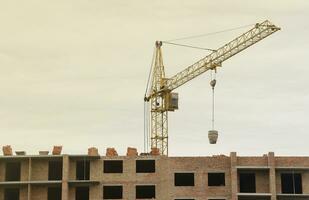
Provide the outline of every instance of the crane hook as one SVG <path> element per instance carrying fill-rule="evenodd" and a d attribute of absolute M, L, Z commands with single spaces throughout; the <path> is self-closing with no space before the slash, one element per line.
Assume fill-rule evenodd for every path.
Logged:
<path fill-rule="evenodd" d="M 210 84 L 212 88 L 213 90 L 216 84 L 216 79 L 214 79 L 210 81 Z"/>

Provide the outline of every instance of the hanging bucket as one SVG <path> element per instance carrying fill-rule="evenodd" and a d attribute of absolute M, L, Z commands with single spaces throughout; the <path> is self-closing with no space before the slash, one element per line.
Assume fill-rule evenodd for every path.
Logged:
<path fill-rule="evenodd" d="M 212 144 L 216 144 L 218 137 L 218 131 L 216 130 L 209 130 L 208 133 L 209 143 Z"/>

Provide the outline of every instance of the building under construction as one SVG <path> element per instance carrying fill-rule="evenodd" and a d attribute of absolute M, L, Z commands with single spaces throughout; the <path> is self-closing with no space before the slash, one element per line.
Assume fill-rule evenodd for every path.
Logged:
<path fill-rule="evenodd" d="M 276 157 L 273 152 L 257 157 L 251 157 L 237 156 L 236 152 L 231 152 L 229 156 L 222 155 L 199 157 L 169 157 L 160 155 L 155 150 L 148 154 L 138 155 L 136 149 L 128 148 L 127 156 L 119 156 L 114 149 L 107 149 L 105 156 L 100 156 L 96 148 L 90 148 L 86 155 L 61 155 L 61 149 L 54 148 L 53 152 L 50 156 L 47 152 L 42 152 L 38 155 L 27 155 L 23 152 L 15 152 L 19 155 L 12 155 L 12 150 L 5 147 L 4 155 L 0 157 L 0 200 L 82 200 L 121 199 L 129 200 L 142 199 L 175 200 L 276 200 L 300 200 L 309 199 L 309 157 Z"/>
<path fill-rule="evenodd" d="M 0 200 L 82 200 L 123 199 L 127 200 L 142 199 L 173 200 L 298 200 L 309 199 L 309 157 L 277 157 L 271 152 L 259 157 L 238 157 L 234 151 L 228 156 L 224 155 L 203 157 L 168 157 L 168 112 L 178 110 L 178 94 L 173 91 L 193 79 L 208 71 L 215 74 L 225 61 L 281 29 L 267 20 L 261 23 L 257 23 L 248 31 L 217 49 L 208 49 L 211 53 L 168 79 L 165 75 L 161 49 L 163 43 L 168 44 L 187 46 L 164 41 L 157 41 L 152 65 L 144 98 L 145 104 L 145 141 L 144 152 L 149 152 L 149 145 L 152 152 L 139 154 L 135 148 L 128 148 L 126 156 L 119 156 L 114 148 L 107 149 L 105 156 L 100 156 L 96 148 L 89 148 L 86 155 L 62 155 L 60 146 L 55 146 L 50 156 L 45 150 L 36 155 L 28 155 L 24 152 L 17 152 L 14 156 L 10 146 L 3 147 L 4 156 L 0 156 Z M 214 129 L 214 88 L 217 80 L 213 77 L 211 83 L 213 95 L 212 118 L 212 128 L 208 133 L 210 143 L 215 144 L 218 137 L 218 131 Z"/>

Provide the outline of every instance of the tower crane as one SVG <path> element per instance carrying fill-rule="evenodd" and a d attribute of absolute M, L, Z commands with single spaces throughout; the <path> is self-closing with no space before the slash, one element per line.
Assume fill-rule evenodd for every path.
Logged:
<path fill-rule="evenodd" d="M 145 137 L 150 137 L 151 144 L 151 148 L 158 148 L 161 155 L 168 155 L 168 112 L 178 110 L 178 93 L 171 92 L 174 90 L 209 70 L 217 70 L 218 67 L 221 67 L 223 62 L 242 51 L 269 36 L 279 30 L 281 29 L 267 20 L 260 23 L 256 23 L 254 27 L 216 50 L 213 50 L 210 54 L 189 66 L 185 69 L 176 74 L 170 78 L 166 78 L 163 62 L 161 49 L 162 45 L 162 41 L 156 41 L 155 46 L 156 47 L 154 56 L 154 60 L 151 72 L 150 81 L 151 84 L 145 94 L 144 100 L 150 107 L 148 114 L 150 117 L 150 133 Z"/>

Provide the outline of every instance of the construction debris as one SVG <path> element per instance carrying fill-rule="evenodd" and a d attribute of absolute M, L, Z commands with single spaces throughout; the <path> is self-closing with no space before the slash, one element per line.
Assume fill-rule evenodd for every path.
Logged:
<path fill-rule="evenodd" d="M 128 147 L 127 150 L 127 154 L 125 155 L 130 156 L 138 156 L 138 154 L 137 149 L 132 147 Z"/>
<path fill-rule="evenodd" d="M 12 156 L 13 154 L 12 149 L 10 145 L 7 145 L 2 147 L 4 157 L 5 156 Z"/>
<path fill-rule="evenodd" d="M 88 156 L 99 156 L 98 149 L 95 147 L 92 147 L 88 148 Z"/>
<path fill-rule="evenodd" d="M 151 150 L 150 155 L 154 155 L 155 156 L 160 155 L 160 149 L 158 148 L 151 148 Z"/>
<path fill-rule="evenodd" d="M 62 147 L 63 146 L 54 146 L 53 149 L 52 154 L 55 155 L 61 155 Z"/>
<path fill-rule="evenodd" d="M 106 156 L 118 156 L 118 154 L 116 150 L 114 149 L 116 148 L 107 148 L 106 151 Z"/>

